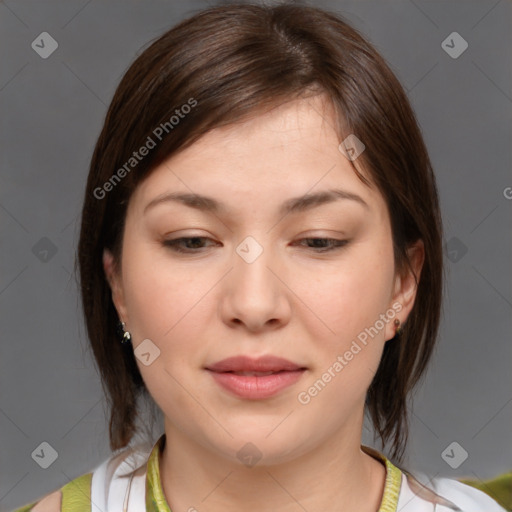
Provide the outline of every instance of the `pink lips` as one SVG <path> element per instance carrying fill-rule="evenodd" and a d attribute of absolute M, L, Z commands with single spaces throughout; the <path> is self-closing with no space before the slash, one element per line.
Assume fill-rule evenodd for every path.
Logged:
<path fill-rule="evenodd" d="M 257 359 L 244 356 L 238 356 L 225 359 L 207 367 L 215 381 L 222 387 L 239 397 L 250 399 L 261 399 L 273 396 L 282 390 L 298 381 L 306 369 L 285 359 L 268 355 Z"/>

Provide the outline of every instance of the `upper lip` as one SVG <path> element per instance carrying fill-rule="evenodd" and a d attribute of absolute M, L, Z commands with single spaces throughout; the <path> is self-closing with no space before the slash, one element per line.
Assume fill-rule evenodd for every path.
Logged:
<path fill-rule="evenodd" d="M 270 355 L 263 356 L 258 358 L 254 358 L 241 355 L 224 359 L 206 367 L 206 369 L 217 372 L 227 372 L 231 371 L 236 372 L 251 371 L 255 372 L 284 371 L 293 371 L 305 368 L 286 359 Z"/>

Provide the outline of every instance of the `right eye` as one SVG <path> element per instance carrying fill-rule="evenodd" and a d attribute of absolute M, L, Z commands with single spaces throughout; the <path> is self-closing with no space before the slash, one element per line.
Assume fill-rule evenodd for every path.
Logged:
<path fill-rule="evenodd" d="M 183 253 L 193 253 L 204 252 L 197 249 L 204 249 L 203 241 L 207 240 L 211 240 L 210 238 L 197 236 L 198 237 L 184 237 L 173 239 L 164 240 L 161 244 L 165 246 L 176 252 Z"/>

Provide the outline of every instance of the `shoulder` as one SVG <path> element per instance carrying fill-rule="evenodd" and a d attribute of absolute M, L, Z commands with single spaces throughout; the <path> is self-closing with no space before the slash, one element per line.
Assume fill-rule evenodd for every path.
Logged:
<path fill-rule="evenodd" d="M 90 502 L 92 473 L 88 473 L 72 480 L 59 489 L 48 494 L 36 501 L 15 510 L 12 512 L 90 512 L 91 506 L 91 500 Z"/>
<path fill-rule="evenodd" d="M 152 450 L 156 455 L 161 442 L 165 437 L 164 433 L 156 443 L 139 443 L 112 454 L 101 462 L 94 470 L 70 481 L 60 489 L 48 494 L 36 501 L 19 508 L 11 512 L 90 512 L 93 499 L 96 506 L 95 510 L 107 510 L 106 499 L 111 488 L 116 488 L 115 493 L 119 492 L 118 488 L 131 483 L 132 479 L 126 477 L 134 474 L 133 483 L 139 485 L 139 490 L 145 488 L 145 474 L 148 458 Z M 138 493 L 144 496 L 144 491 Z M 140 511 L 146 508 L 139 507 Z"/>
<path fill-rule="evenodd" d="M 512 471 L 509 472 L 496 475 L 498 476 L 484 480 L 472 478 L 458 479 L 463 483 L 467 484 L 480 490 L 489 495 L 499 503 L 507 510 L 512 510 Z"/>
<path fill-rule="evenodd" d="M 409 510 L 424 510 L 419 507 L 421 503 L 426 503 L 435 504 L 435 512 L 449 512 L 453 511 L 470 512 L 505 512 L 507 511 L 486 493 L 474 487 L 453 479 L 445 478 L 437 478 L 429 479 L 422 474 L 415 476 L 405 471 L 401 494 L 401 501 L 405 507 L 403 512 L 408 512 Z"/>
<path fill-rule="evenodd" d="M 433 479 L 433 487 L 435 492 L 451 501 L 459 507 L 462 511 L 487 512 L 506 512 L 506 510 L 501 506 L 490 496 L 486 493 L 474 487 L 453 479 L 445 478 Z"/>
<path fill-rule="evenodd" d="M 62 490 L 57 490 L 39 499 L 39 500 L 28 505 L 25 505 L 13 511 L 14 512 L 60 512 L 62 505 Z"/>

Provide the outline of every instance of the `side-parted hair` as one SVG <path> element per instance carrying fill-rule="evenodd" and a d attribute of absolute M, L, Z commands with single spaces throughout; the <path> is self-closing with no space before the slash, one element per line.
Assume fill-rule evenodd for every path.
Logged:
<path fill-rule="evenodd" d="M 138 401 L 141 396 L 151 400 L 137 366 L 131 344 L 120 344 L 117 328 L 118 317 L 101 261 L 105 247 L 113 253 L 117 271 L 121 266 L 123 233 L 128 203 L 136 187 L 164 160 L 189 146 L 211 129 L 247 120 L 291 100 L 324 94 L 333 104 L 340 143 L 352 133 L 365 144 L 365 150 L 352 164 L 357 175 L 367 186 L 375 185 L 383 196 L 390 214 L 396 272 L 412 269 L 406 253 L 408 247 L 420 238 L 424 243 L 425 257 L 414 305 L 401 334 L 386 343 L 378 370 L 367 392 L 366 410 L 383 445 L 391 444 L 390 458 L 402 460 L 408 436 L 408 397 L 427 367 L 438 335 L 444 279 L 441 218 L 436 183 L 422 135 L 405 92 L 388 65 L 370 43 L 336 13 L 309 6 L 286 3 L 272 6 L 242 3 L 208 8 L 179 23 L 148 46 L 126 71 L 112 99 L 91 160 L 83 206 L 77 259 L 84 316 L 88 335 L 110 409 L 109 434 L 111 450 L 126 447 L 137 432 Z M 363 168 L 370 177 L 370 182 L 360 173 Z"/>

